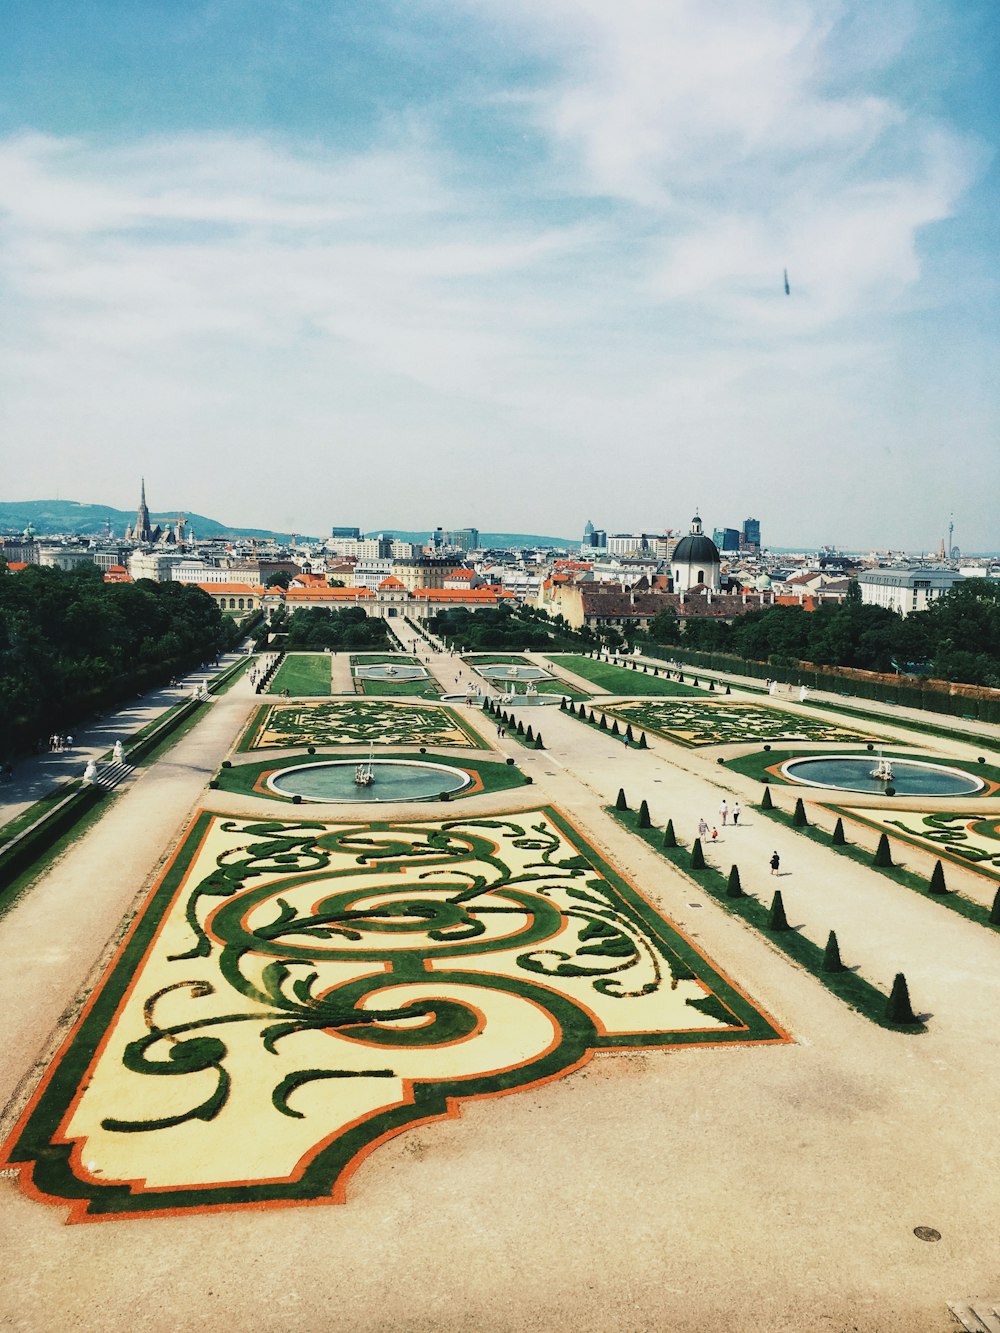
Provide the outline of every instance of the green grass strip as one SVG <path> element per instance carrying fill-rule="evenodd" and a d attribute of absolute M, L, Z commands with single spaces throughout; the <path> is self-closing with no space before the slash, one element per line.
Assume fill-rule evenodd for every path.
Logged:
<path fill-rule="evenodd" d="M 654 676 L 651 669 L 648 674 L 641 671 L 614 665 L 576 654 L 551 654 L 550 658 L 553 662 L 605 689 L 611 694 L 618 696 L 649 695 L 668 696 L 704 696 L 705 690 L 667 679 L 665 674 Z"/>
<path fill-rule="evenodd" d="M 662 847 L 663 830 L 652 827 L 639 829 L 637 812 L 607 806 L 607 813 L 648 845 L 706 893 L 727 912 L 743 920 L 801 966 L 848 1006 L 877 1025 L 895 1031 L 908 1033 L 927 1032 L 926 1024 L 897 1024 L 886 1018 L 888 996 L 852 970 L 835 973 L 822 971 L 824 949 L 796 930 L 776 931 L 769 928 L 770 906 L 744 890 L 742 897 L 730 898 L 727 894 L 727 875 L 709 864 L 701 871 L 690 867 L 690 851 L 682 846 L 671 849 Z"/>
<path fill-rule="evenodd" d="M 0 829 L 0 847 L 11 841 L 20 833 L 35 823 L 55 805 L 63 799 L 79 784 L 74 780 L 48 793 L 5 824 Z"/>
<path fill-rule="evenodd" d="M 873 853 L 864 848 L 849 843 L 836 844 L 831 841 L 831 834 L 816 825 L 796 826 L 792 821 L 792 815 L 776 809 L 763 810 L 758 803 L 754 808 L 755 812 L 768 817 L 792 831 L 828 848 L 901 886 L 917 893 L 992 931 L 1000 931 L 1000 924 L 990 922 L 990 909 L 952 890 L 944 894 L 929 894 L 929 880 L 901 866 L 882 867 L 874 864 Z M 885 832 L 892 840 L 892 834 L 876 825 L 867 825 L 879 832 Z M 935 854 L 928 848 L 930 855 Z"/>
<path fill-rule="evenodd" d="M 282 662 L 268 687 L 268 695 L 279 695 L 286 689 L 290 696 L 302 697 L 313 696 L 329 696 L 332 690 L 331 667 L 331 656 L 326 653 L 290 653 Z"/>

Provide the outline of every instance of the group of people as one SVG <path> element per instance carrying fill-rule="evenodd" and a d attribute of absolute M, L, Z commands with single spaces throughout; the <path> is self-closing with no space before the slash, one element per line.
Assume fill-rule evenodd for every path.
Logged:
<path fill-rule="evenodd" d="M 738 826 L 741 813 L 741 808 L 738 800 L 734 800 L 731 806 L 724 797 L 719 808 L 719 820 L 724 828 L 731 818 L 733 826 Z M 702 817 L 698 824 L 698 835 L 702 840 L 709 839 L 714 843 L 719 840 L 718 825 L 712 826 Z M 778 851 L 774 850 L 769 862 L 772 875 L 779 875 L 780 857 Z"/>
<path fill-rule="evenodd" d="M 53 754 L 73 749 L 73 736 L 70 734 L 63 734 L 53 733 L 49 739 L 49 751 Z"/>
<path fill-rule="evenodd" d="M 724 828 L 731 817 L 734 826 L 738 826 L 741 813 L 741 808 L 739 802 L 734 800 L 731 807 L 724 797 L 719 808 L 719 821 Z M 719 837 L 718 825 L 710 826 L 703 816 L 699 821 L 698 828 L 699 837 L 703 839 L 710 837 L 712 842 L 717 842 Z"/>

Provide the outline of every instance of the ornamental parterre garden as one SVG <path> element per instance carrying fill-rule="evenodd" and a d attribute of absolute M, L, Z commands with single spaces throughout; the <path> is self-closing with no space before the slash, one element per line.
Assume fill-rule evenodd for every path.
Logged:
<path fill-rule="evenodd" d="M 857 743 L 868 739 L 870 734 L 847 729 L 830 723 L 753 703 L 718 703 L 706 699 L 697 701 L 667 700 L 633 701 L 609 705 L 601 711 L 671 741 L 692 747 L 753 741 L 790 740 Z"/>
<path fill-rule="evenodd" d="M 996 815 L 979 815 L 966 812 L 906 810 L 902 811 L 897 808 L 844 807 L 842 812 L 857 821 L 913 844 L 923 850 L 996 880 L 1000 880 L 1000 818 Z"/>
<path fill-rule="evenodd" d="M 206 809 L 197 816 L 7 1143 L 4 1164 L 17 1167 L 34 1194 L 67 1207 L 72 1220 L 299 1201 L 344 1202 L 351 1172 L 381 1141 L 414 1125 L 458 1114 L 463 1099 L 495 1096 L 553 1080 L 580 1067 L 598 1050 L 712 1043 L 782 1043 L 789 1038 L 597 854 L 580 832 L 550 806 L 483 818 L 341 823 L 227 817 Z"/>
<path fill-rule="evenodd" d="M 488 748 L 486 744 L 455 710 L 445 705 L 360 699 L 314 703 L 277 703 L 257 709 L 237 747 L 242 751 L 268 748 L 357 746 L 369 744 Z"/>

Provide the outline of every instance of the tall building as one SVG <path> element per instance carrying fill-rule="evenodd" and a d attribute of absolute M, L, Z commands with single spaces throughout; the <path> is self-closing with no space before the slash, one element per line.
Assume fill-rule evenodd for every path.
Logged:
<path fill-rule="evenodd" d="M 755 518 L 746 518 L 743 524 L 740 543 L 741 550 L 759 551 L 761 545 L 760 528 L 760 521 Z"/>
<path fill-rule="evenodd" d="M 361 536 L 361 531 L 359 527 L 335 526 L 331 528 L 331 537 L 359 540 Z"/>
<path fill-rule="evenodd" d="M 736 551 L 740 549 L 741 543 L 741 534 L 739 530 L 727 528 L 713 530 L 713 540 L 720 551 Z"/>
<path fill-rule="evenodd" d="M 471 527 L 454 531 L 450 534 L 451 544 L 459 549 L 466 551 L 478 550 L 480 546 L 480 533 L 478 529 Z"/>

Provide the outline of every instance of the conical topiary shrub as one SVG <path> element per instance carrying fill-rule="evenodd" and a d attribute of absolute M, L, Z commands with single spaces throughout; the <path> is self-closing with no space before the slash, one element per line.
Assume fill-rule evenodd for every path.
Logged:
<path fill-rule="evenodd" d="M 696 838 L 693 844 L 691 854 L 691 870 L 704 870 L 706 865 L 700 838 Z"/>
<path fill-rule="evenodd" d="M 919 1022 L 912 1008 L 904 973 L 897 973 L 893 983 L 886 1010 L 886 1017 L 891 1022 L 899 1024 L 913 1024 Z"/>
<path fill-rule="evenodd" d="M 846 845 L 846 841 L 842 818 L 838 817 L 833 831 L 831 837 L 831 844 L 839 846 Z"/>
<path fill-rule="evenodd" d="M 715 690 L 715 685 L 714 681 L 710 681 L 709 684 L 709 690 L 712 692 L 716 691 Z"/>
<path fill-rule="evenodd" d="M 629 809 L 623 788 L 620 788 L 615 805 L 616 810 L 621 811 L 625 811 Z"/>
<path fill-rule="evenodd" d="M 799 828 L 808 826 L 808 822 L 802 798 L 800 796 L 796 801 L 792 819 L 793 826 Z"/>
<path fill-rule="evenodd" d="M 529 724 L 525 732 L 525 740 L 530 743 L 533 743 L 534 739 L 533 727 Z"/>
<path fill-rule="evenodd" d="M 523 721 L 519 719 L 516 725 L 516 732 L 518 736 L 524 736 L 524 730 Z"/>
<path fill-rule="evenodd" d="M 647 801 L 643 798 L 638 812 L 637 827 L 643 829 L 651 827 L 651 823 L 649 813 Z"/>
<path fill-rule="evenodd" d="M 763 794 L 760 806 L 762 810 L 769 810 L 773 809 L 773 802 L 770 791 L 769 786 L 765 785 Z"/>
<path fill-rule="evenodd" d="M 625 739 L 631 743 L 634 740 L 631 725 L 630 723 L 626 725 L 625 733 Z"/>
<path fill-rule="evenodd" d="M 588 720 L 590 724 L 596 724 L 596 717 L 594 711 L 591 709 L 589 713 Z"/>
<path fill-rule="evenodd" d="M 725 691 L 726 696 L 727 695 L 731 695 L 731 688 L 729 684 L 727 683 Z"/>
<path fill-rule="evenodd" d="M 545 748 L 542 742 L 542 737 L 540 732 L 535 736 L 534 747 L 537 750 L 542 750 Z"/>
<path fill-rule="evenodd" d="M 742 886 L 738 866 L 734 864 L 731 868 L 727 884 L 726 895 L 730 898 L 738 898 L 742 896 Z"/>
<path fill-rule="evenodd" d="M 646 735 L 644 732 L 640 732 L 637 744 L 637 748 L 644 749 L 648 749 Z"/>
<path fill-rule="evenodd" d="M 669 819 L 664 831 L 662 846 L 668 849 L 676 848 L 678 846 L 672 819 Z M 998 900 L 1000 900 L 1000 891 L 998 891 Z"/>
<path fill-rule="evenodd" d="M 768 927 L 773 931 L 785 931 L 790 929 L 783 904 L 782 892 L 778 890 L 774 894 L 769 914 Z"/>
<path fill-rule="evenodd" d="M 885 833 L 882 833 L 876 850 L 873 856 L 873 863 L 876 867 L 880 867 L 884 868 L 893 866 L 890 844 L 888 837 Z"/>
<path fill-rule="evenodd" d="M 828 973 L 837 973 L 845 970 L 840 954 L 838 941 L 835 932 L 831 930 L 825 947 L 821 970 Z"/>
<path fill-rule="evenodd" d="M 948 891 L 946 885 L 942 862 L 937 859 L 930 879 L 928 892 L 932 895 L 941 896 L 946 895 Z"/>
<path fill-rule="evenodd" d="M 617 719 L 614 719 L 612 724 L 611 733 L 617 737 L 620 733 Z"/>
<path fill-rule="evenodd" d="M 993 901 L 989 917 L 990 924 L 996 925 L 1000 925 L 1000 889 L 998 889 Z"/>
<path fill-rule="evenodd" d="M 561 711 L 567 711 L 567 699 L 564 695 L 561 699 L 560 708 Z"/>
<path fill-rule="evenodd" d="M 602 714 L 599 725 L 600 729 L 607 731 L 608 727 L 607 717 Z"/>

